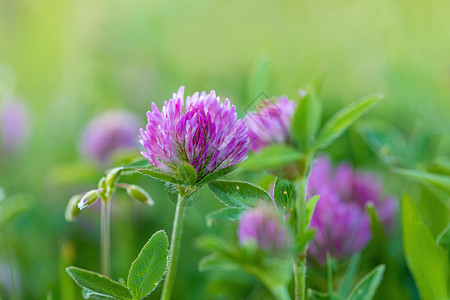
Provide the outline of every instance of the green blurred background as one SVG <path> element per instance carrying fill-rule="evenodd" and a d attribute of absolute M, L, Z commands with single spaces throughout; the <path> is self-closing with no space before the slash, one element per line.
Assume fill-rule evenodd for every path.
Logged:
<path fill-rule="evenodd" d="M 252 1 L 216 0 L 210 1 L 27 0 L 0 0 L 0 99 L 9 94 L 19 97 L 29 105 L 30 140 L 26 147 L 7 157 L 0 157 L 0 185 L 9 196 L 21 194 L 28 206 L 27 210 L 1 230 L 0 262 L 9 262 L 12 267 L 0 269 L 17 275 L 13 288 L 16 299 L 60 299 L 80 298 L 80 293 L 63 270 L 71 264 L 98 271 L 98 244 L 99 232 L 98 211 L 92 210 L 83 215 L 77 223 L 67 224 L 64 219 L 64 209 L 70 196 L 94 187 L 106 167 L 93 164 L 82 157 L 79 150 L 81 134 L 89 120 L 97 114 L 112 108 L 124 109 L 137 113 L 144 127 L 145 115 L 152 101 L 163 103 L 183 84 L 188 92 L 215 89 L 220 96 L 230 98 L 240 112 L 262 92 L 270 96 L 287 95 L 293 98 L 319 67 L 325 66 L 327 74 L 322 93 L 325 115 L 329 116 L 340 107 L 372 92 L 383 92 L 386 97 L 370 117 L 386 120 L 404 133 L 406 137 L 444 135 L 449 134 L 450 82 L 450 2 L 443 0 L 352 1 L 348 0 Z M 161 228 L 169 231 L 175 205 L 160 184 L 137 176 L 125 179 L 143 184 L 156 201 L 156 206 L 149 208 L 133 202 L 119 192 L 113 207 L 112 243 L 113 277 L 126 277 L 127 268 L 151 234 Z M 233 230 L 225 228 L 206 228 L 204 214 L 221 206 L 205 191 L 201 198 L 189 211 L 184 234 L 184 241 L 175 299 L 211 299 L 213 292 L 224 288 L 216 282 L 225 282 L 244 295 L 257 282 L 252 277 L 241 274 L 216 275 L 198 273 L 196 264 L 203 254 L 196 250 L 193 239 L 203 232 L 220 231 L 232 236 Z M 386 170 L 353 130 L 328 151 L 336 160 L 347 159 L 358 165 Z M 263 60 L 269 78 L 261 91 L 256 91 L 252 83 Z M 413 298 L 417 297 L 413 284 L 406 273 L 400 293 Z M 398 195 L 407 187 L 407 182 L 396 180 L 387 186 L 388 192 Z"/>

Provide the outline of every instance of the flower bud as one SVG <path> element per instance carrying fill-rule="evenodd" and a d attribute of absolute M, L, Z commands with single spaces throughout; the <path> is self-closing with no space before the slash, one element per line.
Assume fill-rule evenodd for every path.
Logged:
<path fill-rule="evenodd" d="M 81 210 L 82 210 L 90 206 L 94 203 L 95 203 L 98 198 L 99 198 L 99 194 L 98 190 L 91 190 L 85 194 L 78 204 L 78 208 Z"/>
<path fill-rule="evenodd" d="M 154 204 L 154 202 L 148 193 L 140 187 L 136 185 L 131 185 L 127 188 L 127 192 L 129 196 L 141 202 L 150 206 Z"/>
<path fill-rule="evenodd" d="M 78 206 L 81 199 L 83 198 L 82 195 L 79 194 L 77 195 L 72 196 L 67 205 L 65 213 L 65 218 L 67 222 L 72 222 L 76 220 L 81 211 Z"/>
<path fill-rule="evenodd" d="M 106 185 L 106 179 L 107 178 L 103 177 L 99 180 L 98 184 L 98 188 L 99 190 L 103 189 L 103 191 L 106 191 L 107 186 Z"/>
<path fill-rule="evenodd" d="M 106 186 L 108 191 L 108 195 L 110 193 L 109 191 L 113 189 L 115 185 L 116 182 L 120 176 L 122 169 L 123 168 L 115 168 L 113 169 L 107 173 L 106 178 Z"/>

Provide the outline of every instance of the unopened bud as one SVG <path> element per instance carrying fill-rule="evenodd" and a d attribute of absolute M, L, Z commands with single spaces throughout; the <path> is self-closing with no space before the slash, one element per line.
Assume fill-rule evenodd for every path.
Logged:
<path fill-rule="evenodd" d="M 114 187 L 116 182 L 120 176 L 122 169 L 123 168 L 115 168 L 113 169 L 107 173 L 106 178 L 107 195 L 108 194 L 110 194 L 110 192 Z"/>
<path fill-rule="evenodd" d="M 79 203 L 82 198 L 83 198 L 82 195 L 79 194 L 77 195 L 72 196 L 67 205 L 65 213 L 65 218 L 67 222 L 72 222 L 77 218 L 81 211 L 80 210 L 78 206 Z"/>
<path fill-rule="evenodd" d="M 106 182 L 106 178 L 104 177 L 102 177 L 98 183 L 98 187 L 99 193 L 104 194 L 106 193 L 107 187 Z"/>
<path fill-rule="evenodd" d="M 94 203 L 95 203 L 98 198 L 99 198 L 99 194 L 98 190 L 91 190 L 85 194 L 78 204 L 78 208 L 81 210 L 82 210 L 90 206 Z"/>
<path fill-rule="evenodd" d="M 127 188 L 127 192 L 129 196 L 145 204 L 150 205 L 150 206 L 154 204 L 154 202 L 148 193 L 139 186 L 135 185 L 131 185 Z"/>

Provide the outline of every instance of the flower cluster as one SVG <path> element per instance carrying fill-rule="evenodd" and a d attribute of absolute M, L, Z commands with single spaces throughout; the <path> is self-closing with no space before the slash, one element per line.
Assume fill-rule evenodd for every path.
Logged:
<path fill-rule="evenodd" d="M 20 101 L 11 99 L 5 99 L 0 106 L 0 134 L 2 150 L 8 153 L 11 153 L 24 144 L 25 144 L 28 138 L 28 112 L 26 107 L 24 103 Z"/>
<path fill-rule="evenodd" d="M 265 205 L 261 204 L 261 205 L 244 213 L 241 217 L 238 229 L 238 236 L 240 244 L 244 245 L 249 242 L 253 242 L 262 250 L 274 254 L 279 254 L 284 252 L 290 248 L 291 240 L 288 230 L 284 222 L 273 206 Z"/>
<path fill-rule="evenodd" d="M 165 102 L 161 112 L 153 102 L 151 106 L 153 110 L 147 112 L 148 123 L 145 128 L 140 130 L 140 142 L 145 149 L 141 153 L 154 167 L 166 173 L 177 176 L 177 167 L 183 163 L 188 163 L 196 169 L 198 180 L 213 172 L 241 162 L 246 159 L 248 150 L 247 120 L 238 118 L 234 105 L 230 105 L 228 98 L 222 103 L 213 90 L 209 94 L 205 92 L 195 93 L 184 100 L 184 87 L 180 87 L 177 93 L 173 94 L 173 98 Z"/>
<path fill-rule="evenodd" d="M 384 197 L 382 193 L 382 186 L 379 178 L 374 174 L 354 171 L 351 166 L 343 163 L 334 171 L 328 158 L 322 157 L 317 159 L 313 165 L 307 185 L 307 193 L 309 197 L 319 194 L 320 197 L 311 221 L 311 227 L 315 227 L 317 231 L 308 251 L 321 263 L 325 262 L 327 253 L 336 258 L 345 258 L 358 251 L 362 250 L 367 244 L 371 237 L 370 220 L 366 210 L 367 204 L 372 203 L 377 211 L 381 222 L 387 230 L 393 225 L 395 213 L 397 209 L 397 201 L 391 197 Z"/>
<path fill-rule="evenodd" d="M 82 140 L 81 150 L 84 155 L 101 163 L 106 163 L 110 158 L 111 154 L 118 150 L 132 149 L 136 147 L 137 141 L 136 132 L 138 131 L 139 125 L 137 117 L 129 112 L 117 110 L 115 111 L 109 111 L 95 117 L 88 125 L 83 133 Z"/>
<path fill-rule="evenodd" d="M 248 116 L 249 118 L 249 137 L 251 141 L 250 147 L 253 151 L 257 152 L 272 143 L 290 143 L 290 130 L 291 120 L 294 113 L 296 105 L 294 101 L 289 100 L 285 95 L 273 101 L 269 100 L 265 100 L 263 106 L 259 107 L 257 112 L 249 112 Z"/>

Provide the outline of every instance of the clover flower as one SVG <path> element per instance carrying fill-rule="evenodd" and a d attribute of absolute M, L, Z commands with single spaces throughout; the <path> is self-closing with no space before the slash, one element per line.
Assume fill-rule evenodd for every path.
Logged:
<path fill-rule="evenodd" d="M 355 171 L 347 163 L 340 164 L 336 170 L 333 169 L 328 158 L 321 157 L 314 162 L 307 185 L 307 190 L 308 197 L 319 194 L 320 198 L 315 209 L 310 226 L 316 229 L 316 234 L 310 245 L 309 253 L 321 263 L 325 263 L 327 251 L 333 257 L 340 259 L 348 257 L 352 254 L 361 250 L 365 247 L 371 238 L 370 220 L 366 210 L 367 204 L 372 203 L 377 211 L 381 222 L 387 230 L 392 227 L 397 206 L 396 200 L 391 197 L 385 197 L 382 193 L 382 187 L 380 179 L 374 174 Z"/>
<path fill-rule="evenodd" d="M 28 139 L 28 112 L 25 103 L 14 99 L 5 99 L 0 106 L 0 136 L 1 140 L 0 142 L 1 148 L 7 153 L 11 153 L 26 143 Z"/>
<path fill-rule="evenodd" d="M 290 143 L 290 126 L 292 117 L 295 111 L 296 105 L 294 101 L 289 100 L 285 95 L 273 101 L 269 100 L 265 100 L 263 106 L 259 107 L 257 112 L 249 112 L 248 116 L 249 120 L 249 137 L 251 141 L 250 148 L 256 152 L 272 143 Z"/>
<path fill-rule="evenodd" d="M 107 163 L 114 151 L 121 150 L 132 149 L 137 147 L 137 142 L 136 133 L 139 127 L 136 116 L 126 111 L 116 110 L 114 111 L 108 111 L 95 117 L 88 125 L 83 133 L 82 140 L 81 150 L 84 155 L 100 163 Z"/>
<path fill-rule="evenodd" d="M 263 204 L 245 212 L 241 217 L 238 229 L 238 238 L 241 245 L 244 245 L 249 242 L 253 242 L 262 250 L 274 254 L 279 254 L 284 252 L 290 248 L 291 242 L 291 238 L 288 230 L 281 216 L 280 217 L 273 206 L 263 205 Z"/>
<path fill-rule="evenodd" d="M 235 111 L 235 106 L 227 99 L 222 103 L 213 90 L 209 94 L 205 92 L 195 93 L 184 100 L 184 87 L 180 87 L 178 91 L 170 100 L 165 102 L 161 112 L 154 102 L 151 106 L 152 110 L 147 112 L 148 123 L 145 128 L 140 130 L 140 142 L 145 149 L 141 154 L 156 168 L 170 175 L 177 176 L 177 169 L 180 164 L 188 163 L 194 167 L 197 173 L 197 180 L 201 179 L 208 174 L 241 162 L 246 159 L 248 150 L 247 119 L 240 120 Z"/>

